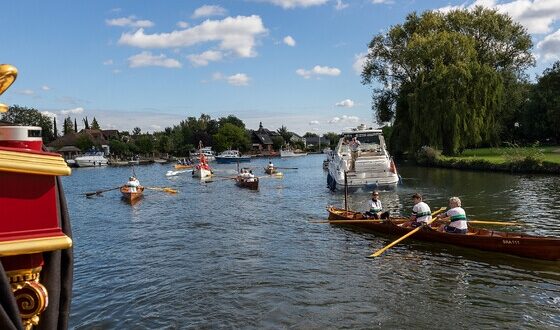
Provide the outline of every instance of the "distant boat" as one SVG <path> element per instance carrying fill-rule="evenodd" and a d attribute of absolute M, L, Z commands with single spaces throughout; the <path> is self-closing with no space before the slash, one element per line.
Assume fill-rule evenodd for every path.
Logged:
<path fill-rule="evenodd" d="M 77 157 L 74 159 L 78 167 L 87 167 L 104 166 L 108 165 L 108 160 L 104 157 L 104 153 L 102 152 L 89 152 L 81 156 Z"/>
<path fill-rule="evenodd" d="M 254 176 L 253 174 L 248 174 L 250 173 L 248 168 L 246 168 L 241 171 L 240 171 L 235 179 L 235 182 L 238 187 L 247 188 L 251 190 L 258 190 L 259 178 Z"/>
<path fill-rule="evenodd" d="M 215 157 L 216 162 L 223 164 L 233 163 L 244 162 L 250 162 L 251 158 L 250 156 L 241 156 L 240 152 L 237 150 L 226 150 Z"/>
<path fill-rule="evenodd" d="M 283 157 L 294 157 L 305 156 L 308 154 L 306 153 L 295 153 L 292 149 L 288 148 L 289 149 L 284 149 L 280 150 L 280 156 Z"/>
<path fill-rule="evenodd" d="M 208 160 L 205 154 L 209 149 L 205 148 L 202 148 L 202 142 L 199 142 L 199 153 L 198 151 L 199 163 L 193 168 L 192 175 L 193 177 L 197 177 L 201 179 L 203 179 L 208 178 L 212 176 L 212 171 L 208 163 Z"/>
<path fill-rule="evenodd" d="M 205 156 L 206 160 L 206 161 L 210 162 L 215 160 L 215 155 L 214 151 L 212 151 L 211 147 L 202 147 L 204 148 L 200 148 L 199 151 L 191 153 L 191 156 L 194 157 L 199 157 L 200 155 L 201 154 Z"/>

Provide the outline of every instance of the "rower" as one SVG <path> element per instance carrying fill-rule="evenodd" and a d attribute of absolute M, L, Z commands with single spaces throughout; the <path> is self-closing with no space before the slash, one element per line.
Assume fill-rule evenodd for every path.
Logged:
<path fill-rule="evenodd" d="M 412 215 L 410 217 L 411 223 L 409 224 L 413 227 L 418 227 L 426 223 L 431 220 L 431 211 L 429 205 L 424 202 L 422 197 L 419 193 L 415 193 L 412 197 L 414 204 L 412 211 Z"/>
<path fill-rule="evenodd" d="M 445 221 L 450 221 L 449 225 L 441 225 L 440 230 L 450 233 L 466 234 L 468 230 L 467 219 L 465 210 L 461 206 L 461 200 L 457 197 L 451 197 L 449 200 L 449 210 L 442 214 L 438 215 L 438 219 Z"/>
<path fill-rule="evenodd" d="M 131 176 L 126 184 L 127 187 L 129 187 L 130 192 L 137 192 L 137 187 L 141 186 L 140 185 L 139 180 L 137 179 L 133 176 Z"/>
<path fill-rule="evenodd" d="M 390 213 L 389 211 L 383 212 L 382 211 L 383 207 L 381 202 L 379 199 L 379 195 L 380 195 L 378 191 L 373 191 L 371 196 L 371 200 L 370 201 L 369 200 L 370 210 L 365 212 L 364 215 L 375 219 L 389 219 Z"/>
<path fill-rule="evenodd" d="M 274 166 L 272 162 L 270 160 L 269 163 L 267 167 L 269 167 L 267 168 L 271 170 L 274 169 Z"/>

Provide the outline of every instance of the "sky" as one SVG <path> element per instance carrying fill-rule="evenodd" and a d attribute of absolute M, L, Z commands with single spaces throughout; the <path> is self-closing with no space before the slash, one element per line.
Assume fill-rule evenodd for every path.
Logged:
<path fill-rule="evenodd" d="M 377 127 L 371 107 L 371 87 L 361 84 L 360 72 L 367 46 L 373 36 L 403 22 L 408 13 L 430 10 L 447 10 L 481 5 L 507 14 L 525 27 L 532 37 L 536 66 L 527 72 L 534 79 L 560 58 L 560 0 L 403 1 L 399 0 L 239 0 L 209 1 L 187 0 L 58 1 L 20 0 L 3 3 L 4 20 L 0 62 L 14 65 L 19 71 L 17 80 L 0 98 L 1 103 L 31 107 L 57 119 L 59 128 L 67 115 L 80 121 L 87 116 L 90 123 L 95 116 L 102 129 L 130 130 L 139 126 L 143 132 L 161 131 L 191 116 L 198 117 L 204 113 L 216 118 L 234 115 L 243 120 L 249 129 L 257 129 L 260 123 L 274 131 L 283 125 L 298 134 L 335 132 L 362 124 Z"/>

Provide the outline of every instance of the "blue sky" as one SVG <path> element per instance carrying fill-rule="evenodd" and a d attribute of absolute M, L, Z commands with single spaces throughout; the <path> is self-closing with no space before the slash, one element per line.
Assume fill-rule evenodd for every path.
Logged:
<path fill-rule="evenodd" d="M 15 65 L 19 71 L 18 78 L 12 87 L 0 97 L 2 103 L 33 107 L 62 121 L 65 116 L 96 118 L 104 129 L 130 130 L 137 125 L 144 131 L 159 131 L 188 117 L 206 113 L 215 118 L 234 114 L 255 130 L 261 121 L 270 130 L 284 125 L 297 133 L 338 131 L 362 123 L 373 125 L 370 88 L 360 84 L 360 61 L 372 36 L 402 22 L 408 13 L 434 9 L 469 8 L 476 4 L 508 13 L 532 34 L 537 66 L 528 72 L 533 78 L 560 57 L 560 0 L 470 1 L 326 0 L 244 0 L 210 1 L 177 0 L 155 1 L 140 0 L 120 1 L 35 1 L 21 0 L 3 4 L 4 16 L 8 18 L 3 26 L 0 62 Z"/>

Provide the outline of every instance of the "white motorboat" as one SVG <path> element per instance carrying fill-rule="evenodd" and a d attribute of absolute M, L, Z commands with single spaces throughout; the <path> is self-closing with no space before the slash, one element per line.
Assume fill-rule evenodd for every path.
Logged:
<path fill-rule="evenodd" d="M 343 131 L 337 147 L 329 154 L 327 184 L 332 191 L 339 189 L 344 189 L 345 183 L 345 173 L 348 188 L 363 188 L 392 187 L 396 186 L 399 180 L 395 164 L 387 150 L 384 138 L 381 130 L 377 129 L 367 128 L 362 124 L 357 128 L 349 130 Z M 354 136 L 361 143 L 354 153 L 354 160 L 349 142 Z"/>
<path fill-rule="evenodd" d="M 226 150 L 215 157 L 216 162 L 222 164 L 226 164 L 242 162 L 248 162 L 252 159 L 251 158 L 250 156 L 242 156 L 238 150 Z"/>
<path fill-rule="evenodd" d="M 296 153 L 290 148 L 286 149 L 281 149 L 280 152 L 280 156 L 283 157 L 292 157 L 305 156 L 308 154 L 306 153 Z"/>
<path fill-rule="evenodd" d="M 108 159 L 104 157 L 104 153 L 102 152 L 89 152 L 85 154 L 74 159 L 78 167 L 87 167 L 104 166 L 108 165 Z"/>

